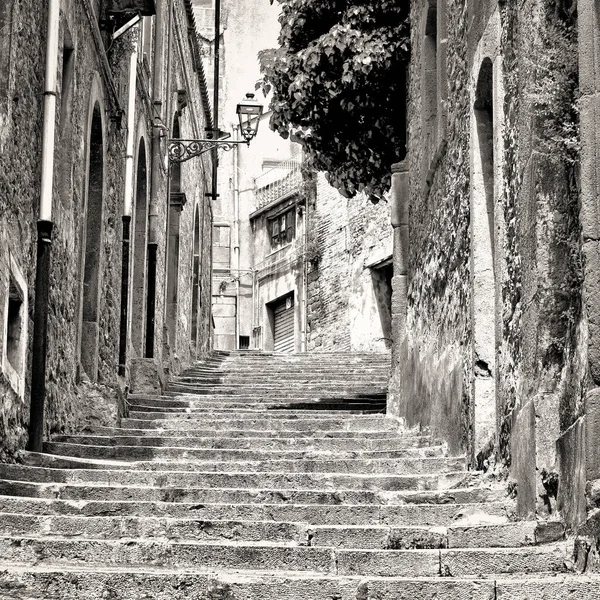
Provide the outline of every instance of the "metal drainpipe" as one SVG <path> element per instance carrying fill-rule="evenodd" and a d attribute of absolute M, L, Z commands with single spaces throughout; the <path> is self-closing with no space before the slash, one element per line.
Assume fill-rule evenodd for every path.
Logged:
<path fill-rule="evenodd" d="M 234 265 L 236 272 L 236 309 L 235 332 L 236 338 L 235 347 L 239 350 L 240 324 L 240 319 L 239 315 L 240 307 L 240 256 L 239 207 L 240 198 L 239 183 L 239 175 L 238 171 L 239 165 L 239 149 L 240 145 L 236 144 L 233 150 L 233 189 L 234 211 L 233 233 L 234 247 Z M 239 128 L 234 126 L 234 140 L 239 140 Z"/>
<path fill-rule="evenodd" d="M 214 33 L 215 37 L 214 44 L 214 65 L 213 88 L 213 139 L 219 138 L 219 98 L 220 54 L 220 34 L 221 12 L 221 0 L 215 0 L 215 18 Z M 212 168 L 212 191 L 211 196 L 213 201 L 216 201 L 218 196 L 218 149 L 215 147 L 212 152 L 212 157 L 213 161 Z"/>
<path fill-rule="evenodd" d="M 119 376 L 125 376 L 126 370 L 128 334 L 129 271 L 130 263 L 130 237 L 133 197 L 133 174 L 134 152 L 135 110 L 139 32 L 139 27 L 136 27 L 135 32 L 136 37 L 130 60 L 128 100 L 127 127 L 124 204 L 122 221 L 123 225 L 121 291 L 120 331 L 119 348 L 119 359 L 118 372 Z"/>
<path fill-rule="evenodd" d="M 158 199 L 161 181 L 160 176 L 163 169 L 161 150 L 161 128 L 154 126 L 152 134 L 151 149 L 151 175 L 149 216 L 148 263 L 147 310 L 146 343 L 145 354 L 146 358 L 154 358 L 155 334 L 156 300 L 157 255 L 159 236 L 159 228 Z M 164 35 L 164 7 L 169 5 L 169 0 L 157 0 L 157 5 L 153 56 L 154 60 L 153 69 L 153 104 L 155 112 L 154 118 L 158 118 L 160 126 L 164 124 L 163 101 L 163 70 L 164 62 L 163 57 Z"/>
<path fill-rule="evenodd" d="M 58 41 L 60 6 L 60 0 L 48 0 L 46 56 L 42 152 L 41 160 L 42 164 L 39 218 L 37 225 L 38 232 L 34 314 L 30 415 L 28 449 L 37 452 L 42 452 L 44 427 L 44 410 L 46 386 L 47 332 L 51 249 L 53 224 L 52 219 L 53 181 L 55 135 L 57 71 L 58 67 Z"/>

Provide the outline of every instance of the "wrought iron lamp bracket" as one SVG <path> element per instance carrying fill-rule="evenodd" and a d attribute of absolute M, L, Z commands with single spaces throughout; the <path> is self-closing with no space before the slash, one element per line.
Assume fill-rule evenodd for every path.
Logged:
<path fill-rule="evenodd" d="M 181 139 L 169 139 L 168 144 L 168 155 L 171 163 L 181 163 L 203 154 L 216 148 L 229 151 L 239 144 L 245 144 L 249 145 L 250 140 L 210 139 L 193 139 L 189 140 Z"/>

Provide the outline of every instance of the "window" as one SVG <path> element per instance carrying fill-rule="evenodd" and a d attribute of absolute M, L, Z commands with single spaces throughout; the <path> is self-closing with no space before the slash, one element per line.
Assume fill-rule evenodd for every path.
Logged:
<path fill-rule="evenodd" d="M 215 269 L 227 270 L 230 269 L 230 225 L 215 225 L 213 231 L 213 261 Z"/>
<path fill-rule="evenodd" d="M 74 49 L 71 40 L 67 39 L 63 48 L 63 58 L 62 67 L 60 107 L 60 128 L 64 130 L 65 124 L 69 123 L 71 114 L 70 105 L 71 92 L 74 74 Z"/>
<path fill-rule="evenodd" d="M 2 371 L 17 394 L 23 397 L 24 393 L 24 386 L 26 362 L 27 330 L 27 299 L 25 281 L 11 257 L 7 291 L 4 308 L 4 340 L 2 358 Z"/>
<path fill-rule="evenodd" d="M 291 243 L 295 236 L 295 208 L 291 208 L 281 214 L 269 219 L 269 225 L 272 248 L 279 248 L 287 244 Z"/>
<path fill-rule="evenodd" d="M 250 348 L 250 337 L 241 335 L 239 337 L 239 349 L 242 350 L 246 350 Z"/>

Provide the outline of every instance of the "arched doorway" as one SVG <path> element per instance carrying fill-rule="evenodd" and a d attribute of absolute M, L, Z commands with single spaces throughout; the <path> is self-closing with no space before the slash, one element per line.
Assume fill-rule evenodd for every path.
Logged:
<path fill-rule="evenodd" d="M 494 440 L 496 425 L 496 304 L 495 184 L 494 127 L 494 91 L 493 64 L 490 58 L 485 58 L 481 64 L 477 78 L 473 104 L 471 186 L 471 259 L 473 295 L 472 310 L 474 345 L 473 365 L 474 369 L 473 391 L 474 401 L 475 453 L 479 453 Z"/>
<path fill-rule="evenodd" d="M 99 328 L 98 322 L 101 267 L 101 246 L 103 226 L 104 159 L 103 134 L 102 120 L 100 106 L 96 103 L 93 110 L 88 147 L 86 187 L 84 196 L 85 202 L 84 227 L 85 227 L 84 250 L 82 261 L 81 332 L 80 359 L 83 370 L 92 381 L 96 381 L 98 376 L 98 362 Z"/>
<path fill-rule="evenodd" d="M 144 356 L 146 327 L 146 316 L 147 302 L 146 297 L 147 289 L 146 289 L 148 221 L 147 165 L 145 141 L 142 137 L 139 144 L 135 188 L 135 206 L 133 236 L 133 262 L 131 308 L 131 339 L 133 350 L 137 356 Z"/>

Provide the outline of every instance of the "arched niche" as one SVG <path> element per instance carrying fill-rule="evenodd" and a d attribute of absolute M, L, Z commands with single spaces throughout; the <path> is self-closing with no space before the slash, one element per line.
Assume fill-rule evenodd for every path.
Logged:
<path fill-rule="evenodd" d="M 495 114 L 494 66 L 491 58 L 485 57 L 480 62 L 474 80 L 471 132 L 471 261 L 472 283 L 473 363 L 474 371 L 473 382 L 475 447 L 476 455 L 494 443 L 496 434 L 496 365 L 497 329 L 496 218 L 496 199 L 498 195 L 498 187 L 494 132 Z"/>
<path fill-rule="evenodd" d="M 80 362 L 85 373 L 92 381 L 96 381 L 98 376 L 99 314 L 103 222 L 103 203 L 105 174 L 104 167 L 104 150 L 103 127 L 100 104 L 96 102 L 93 108 L 89 133 L 87 157 L 87 169 L 85 189 L 84 236 L 84 249 L 82 259 L 81 329 Z"/>
<path fill-rule="evenodd" d="M 145 345 L 147 297 L 147 252 L 148 230 L 148 177 L 147 156 L 145 140 L 142 136 L 138 147 L 135 186 L 133 225 L 133 255 L 131 307 L 131 341 L 134 352 L 137 356 L 143 356 Z"/>

